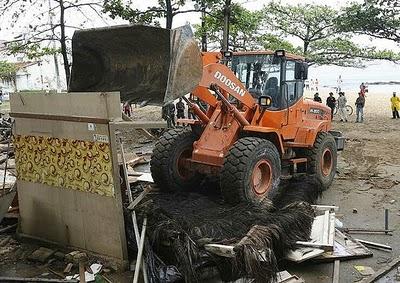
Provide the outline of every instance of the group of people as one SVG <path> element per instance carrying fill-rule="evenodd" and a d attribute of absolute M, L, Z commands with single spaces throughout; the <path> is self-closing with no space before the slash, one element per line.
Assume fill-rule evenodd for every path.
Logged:
<path fill-rule="evenodd" d="M 348 117 L 346 108 L 347 104 L 347 99 L 344 92 L 340 90 L 338 99 L 336 99 L 333 93 L 334 92 L 330 92 L 328 97 L 326 101 L 326 105 L 331 109 L 331 119 L 333 119 L 334 111 L 337 106 L 337 111 L 339 115 L 341 122 L 348 122 Z M 355 103 L 356 109 L 356 123 L 362 123 L 364 120 L 364 115 L 363 111 L 365 104 L 365 92 L 360 91 Z M 322 103 L 322 100 L 318 93 L 315 93 L 314 97 L 314 101 Z"/>
<path fill-rule="evenodd" d="M 304 84 L 305 89 L 308 90 L 315 91 L 313 90 L 318 91 L 319 89 L 319 83 L 318 79 L 312 79 L 310 80 L 306 80 Z"/>
<path fill-rule="evenodd" d="M 182 98 L 179 98 L 179 100 L 176 104 L 176 105 L 172 102 L 165 105 L 162 109 L 162 118 L 167 121 L 167 125 L 169 128 L 174 127 L 175 127 L 176 123 L 175 122 L 175 109 L 176 111 L 176 118 L 179 119 L 184 119 L 185 117 L 185 103 L 184 103 Z"/>

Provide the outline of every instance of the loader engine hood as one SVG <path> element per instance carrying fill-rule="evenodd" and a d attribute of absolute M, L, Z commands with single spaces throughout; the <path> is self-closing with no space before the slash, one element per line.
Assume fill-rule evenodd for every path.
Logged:
<path fill-rule="evenodd" d="M 184 26 L 173 30 L 139 25 L 125 25 L 119 26 L 83 30 L 75 32 L 72 41 L 72 54 L 73 60 L 69 88 L 68 92 L 97 92 L 120 91 L 121 100 L 133 102 L 146 101 L 150 104 L 159 105 L 169 102 L 190 92 L 198 85 L 202 76 L 202 60 L 200 50 L 194 38 L 190 26 Z"/>

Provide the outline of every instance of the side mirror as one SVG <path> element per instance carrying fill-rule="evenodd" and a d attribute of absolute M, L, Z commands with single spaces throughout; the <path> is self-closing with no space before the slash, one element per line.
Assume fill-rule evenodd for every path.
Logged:
<path fill-rule="evenodd" d="M 264 96 L 260 96 L 258 100 L 258 103 L 260 107 L 261 108 L 265 109 L 270 107 L 272 104 L 272 97 L 267 95 L 262 95 Z"/>
<path fill-rule="evenodd" d="M 295 62 L 295 79 L 298 80 L 306 80 L 308 77 L 308 64 L 304 62 Z"/>

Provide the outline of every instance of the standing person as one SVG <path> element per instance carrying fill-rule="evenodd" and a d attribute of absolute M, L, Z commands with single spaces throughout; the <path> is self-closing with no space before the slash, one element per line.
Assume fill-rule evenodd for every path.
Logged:
<path fill-rule="evenodd" d="M 312 78 L 310 81 L 310 86 L 312 92 L 314 89 L 314 81 Z"/>
<path fill-rule="evenodd" d="M 344 92 L 339 92 L 339 96 L 337 100 L 338 102 L 338 112 L 340 117 L 340 121 L 343 122 L 343 121 L 347 122 L 347 113 L 346 108 L 347 100 Z"/>
<path fill-rule="evenodd" d="M 3 102 L 3 92 L 1 87 L 0 89 L 0 104 L 4 103 Z"/>
<path fill-rule="evenodd" d="M 340 93 L 342 89 L 343 81 L 341 77 L 341 75 L 339 75 L 337 82 L 337 91 L 340 95 Z"/>
<path fill-rule="evenodd" d="M 335 96 L 334 98 L 332 91 L 331 93 L 330 91 L 329 96 L 326 101 L 326 105 L 331 108 L 331 119 L 333 119 L 333 116 L 334 110 L 336 106 L 336 101 Z"/>
<path fill-rule="evenodd" d="M 356 123 L 360 122 L 361 124 L 364 120 L 363 113 L 363 109 L 365 105 L 365 99 L 364 95 L 360 92 L 358 97 L 355 103 L 356 107 Z"/>
<path fill-rule="evenodd" d="M 123 108 L 124 114 L 128 116 L 128 117 L 132 117 L 131 116 L 132 109 L 131 106 L 129 102 L 125 102 L 123 106 Z"/>
<path fill-rule="evenodd" d="M 310 86 L 310 83 L 308 79 L 306 80 L 305 80 L 304 84 L 305 90 L 309 90 Z"/>
<path fill-rule="evenodd" d="M 174 128 L 176 126 L 175 121 L 175 106 L 173 102 L 172 104 L 172 102 L 168 104 L 168 119 L 170 123 L 170 124 L 172 128 L 172 124 Z M 167 122 L 168 124 L 168 121 Z"/>
<path fill-rule="evenodd" d="M 318 79 L 315 79 L 315 88 L 317 92 L 319 89 L 319 83 Z"/>
<path fill-rule="evenodd" d="M 167 123 L 167 127 L 170 128 L 174 128 L 175 126 L 175 107 L 173 103 L 168 103 L 162 107 L 162 117 Z"/>
<path fill-rule="evenodd" d="M 390 100 L 391 102 L 391 106 L 393 117 L 392 119 L 400 118 L 399 114 L 400 106 L 400 98 L 396 96 L 396 92 L 393 92 L 393 95 Z"/>
<path fill-rule="evenodd" d="M 322 103 L 322 100 L 320 96 L 319 98 L 319 93 L 318 92 L 314 94 L 314 99 L 313 100 L 317 102 Z"/>
<path fill-rule="evenodd" d="M 183 101 L 182 102 L 182 98 L 179 98 L 179 100 L 177 104 L 176 105 L 177 115 L 177 119 L 184 119 L 185 117 L 184 111 L 185 109 L 185 105 Z"/>
<path fill-rule="evenodd" d="M 368 92 L 368 90 L 366 84 L 365 85 L 363 81 L 360 86 L 360 92 L 363 97 L 365 97 L 366 92 Z"/>

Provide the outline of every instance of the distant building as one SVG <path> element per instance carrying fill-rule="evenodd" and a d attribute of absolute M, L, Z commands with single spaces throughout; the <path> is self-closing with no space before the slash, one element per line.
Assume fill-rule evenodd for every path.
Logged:
<path fill-rule="evenodd" d="M 55 74 L 54 61 L 53 55 L 45 56 L 39 60 L 30 60 L 23 54 L 9 55 L 6 51 L 6 41 L 0 39 L 0 61 L 3 61 L 15 64 L 17 66 L 18 70 L 16 74 L 15 83 L 0 80 L 0 88 L 7 92 L 46 90 L 57 89 L 57 79 Z M 61 89 L 66 89 L 64 69 L 59 65 Z"/>

